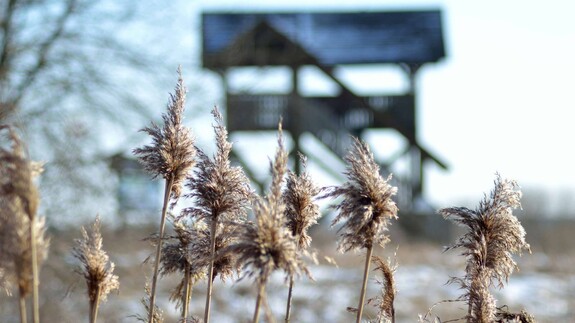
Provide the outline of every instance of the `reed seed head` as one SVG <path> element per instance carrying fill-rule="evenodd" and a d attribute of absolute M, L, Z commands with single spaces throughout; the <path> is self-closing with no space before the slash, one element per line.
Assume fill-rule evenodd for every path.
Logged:
<path fill-rule="evenodd" d="M 535 323 L 536 321 L 534 317 L 523 309 L 520 313 L 510 313 L 505 306 L 502 307 L 497 309 L 498 311 L 496 315 L 496 323 Z"/>
<path fill-rule="evenodd" d="M 30 220 L 21 199 L 8 199 L 4 197 L 0 197 L 0 267 L 2 274 L 0 277 L 4 281 L 0 284 L 10 295 L 12 288 L 18 287 L 20 294 L 24 297 L 32 292 L 33 284 L 32 259 L 32 249 L 30 235 Z M 44 217 L 34 217 L 32 231 L 34 229 L 37 261 L 39 268 L 48 255 L 49 240 L 45 235 L 46 228 Z"/>
<path fill-rule="evenodd" d="M 196 222 L 188 223 L 182 218 L 174 218 L 173 223 L 175 234 L 165 237 L 165 241 L 162 246 L 160 274 L 163 276 L 175 273 L 178 273 L 181 277 L 180 283 L 173 289 L 169 299 L 177 304 L 177 308 L 183 305 L 182 301 L 187 282 L 185 274 L 187 270 L 192 285 L 199 280 L 206 276 L 206 265 L 198 266 L 193 260 L 193 254 L 192 247 L 194 243 L 199 237 L 198 231 L 206 227 L 202 221 Z"/>
<path fill-rule="evenodd" d="M 177 235 L 168 236 L 163 246 L 161 274 L 166 275 L 177 272 L 183 274 L 188 266 L 193 280 L 196 281 L 205 277 L 212 257 L 210 253 L 210 229 L 203 220 L 196 221 L 189 225 L 185 225 L 182 216 L 174 221 L 174 228 Z M 233 276 L 233 273 L 240 270 L 236 266 L 235 255 L 231 254 L 222 255 L 218 255 L 219 251 L 230 245 L 235 241 L 234 230 L 236 223 L 220 223 L 217 228 L 215 249 L 216 253 L 214 264 L 214 279 L 218 276 L 224 281 Z M 148 239 L 154 241 L 158 239 L 155 237 Z"/>
<path fill-rule="evenodd" d="M 34 178 L 39 175 L 42 169 L 41 164 L 32 162 L 26 157 L 24 144 L 11 126 L 0 125 L 0 129 L 7 129 L 9 138 L 12 143 L 11 149 L 6 149 L 0 146 L 0 195 L 13 199 L 19 199 L 25 213 L 32 220 L 36 215 L 39 203 L 39 195 L 37 187 L 33 182 Z"/>
<path fill-rule="evenodd" d="M 88 289 L 88 295 L 91 302 L 95 302 L 98 298 L 103 301 L 106 301 L 108 295 L 111 291 L 119 289 L 119 285 L 118 276 L 113 274 L 115 267 L 114 263 L 110 262 L 108 254 L 103 249 L 103 239 L 101 233 L 101 226 L 99 216 L 97 216 L 92 226 L 91 230 L 87 231 L 83 226 L 81 230 L 82 234 L 82 239 L 76 239 L 76 245 L 73 249 L 73 255 L 81 262 L 81 266 L 76 271 L 83 276 L 86 281 Z"/>
<path fill-rule="evenodd" d="M 281 188 L 287 167 L 287 153 L 284 148 L 280 125 L 280 130 L 278 138 L 278 147 L 274 161 L 271 166 L 272 176 L 272 182 L 269 194 L 265 198 L 259 197 L 255 198 L 253 204 L 253 210 L 255 218 L 255 223 L 248 222 L 239 224 L 236 234 L 238 241 L 221 252 L 225 254 L 238 254 L 238 261 L 246 271 L 247 277 L 255 277 L 260 285 L 264 285 L 273 271 L 279 269 L 284 270 L 287 278 L 302 273 L 309 275 L 309 271 L 299 256 L 295 239 L 290 230 L 286 227 L 284 218 L 285 204 L 281 194 Z"/>
<path fill-rule="evenodd" d="M 314 183 L 310 175 L 306 170 L 306 157 L 300 154 L 300 158 L 304 170 L 299 176 L 292 171 L 288 171 L 286 186 L 283 195 L 283 200 L 286 206 L 285 211 L 285 215 L 287 222 L 287 226 L 296 240 L 299 249 L 307 249 L 311 243 L 311 238 L 308 234 L 308 230 L 312 225 L 316 224 L 321 215 L 319 210 L 319 206 L 315 203 L 314 198 L 319 194 L 320 190 Z"/>
<path fill-rule="evenodd" d="M 496 312 L 495 299 L 491 296 L 489 289 L 496 280 L 500 289 L 518 266 L 511 256 L 516 253 L 521 254 L 522 250 L 531 250 L 525 239 L 525 231 L 518 219 L 513 214 L 513 209 L 520 207 L 521 192 L 516 182 L 511 180 L 503 180 L 500 175 L 496 173 L 495 187 L 489 196 L 485 196 L 475 211 L 464 207 L 452 207 L 439 210 L 439 214 L 459 225 L 467 228 L 467 232 L 462 235 L 456 243 L 445 250 L 459 248 L 463 249 L 462 255 L 467 258 L 465 278 L 454 278 L 450 282 L 457 282 L 466 290 L 466 294 L 461 297 L 468 302 L 470 309 L 469 319 L 473 322 L 479 322 L 485 320 L 494 321 Z"/>
<path fill-rule="evenodd" d="M 249 186 L 249 181 L 241 168 L 231 166 L 229 159 L 232 148 L 232 144 L 228 140 L 228 134 L 221 115 L 216 106 L 212 112 L 216 121 L 214 126 L 217 150 L 213 159 L 209 158 L 202 150 L 198 148 L 198 164 L 194 176 L 189 177 L 186 186 L 192 191 L 185 196 L 194 200 L 196 206 L 184 209 L 184 214 L 198 220 L 205 219 L 211 227 L 211 221 L 237 222 L 245 220 L 250 198 L 253 194 Z"/>
<path fill-rule="evenodd" d="M 391 174 L 387 179 L 381 177 L 379 168 L 367 144 L 354 137 L 352 149 L 345 158 L 347 165 L 346 174 L 348 181 L 341 186 L 335 187 L 319 198 L 332 198 L 343 197 L 342 201 L 332 207 L 338 211 L 338 216 L 332 221 L 332 226 L 342 221 L 347 220 L 339 230 L 340 236 L 338 243 L 338 249 L 342 252 L 364 248 L 371 248 L 375 243 L 383 247 L 389 239 L 385 233 L 390 223 L 390 219 L 397 218 L 398 209 L 391 197 L 397 193 L 397 188 L 390 185 Z"/>
<path fill-rule="evenodd" d="M 145 310 L 145 315 L 138 314 L 132 315 L 137 321 L 142 322 L 149 322 L 150 305 L 151 289 L 148 282 L 146 282 L 145 291 L 145 295 L 140 301 Z M 163 310 L 159 308 L 155 303 L 154 305 L 154 311 L 151 323 L 164 323 Z"/>
<path fill-rule="evenodd" d="M 163 239 L 166 241 L 162 244 L 162 253 L 160 274 L 167 275 L 178 272 L 182 274 L 185 270 L 186 266 L 191 266 L 192 262 L 190 250 L 191 243 L 197 238 L 197 227 L 202 225 L 196 222 L 188 225 L 182 218 L 178 218 L 173 220 L 173 227 L 176 234 L 167 236 Z M 157 240 L 157 236 L 150 240 Z"/>
<path fill-rule="evenodd" d="M 368 300 L 368 304 L 372 304 L 378 308 L 377 318 L 375 322 L 380 323 L 388 323 L 392 322 L 395 315 L 394 302 L 395 296 L 397 292 L 395 285 L 394 273 L 397 267 L 397 264 L 392 265 L 389 259 L 386 261 L 380 257 L 376 256 L 372 256 L 372 262 L 376 265 L 374 271 L 379 271 L 383 279 L 383 280 L 377 282 L 381 285 L 381 296 L 376 297 Z"/>
<path fill-rule="evenodd" d="M 264 284 L 274 270 L 281 269 L 286 272 L 286 277 L 299 274 L 303 272 L 309 275 L 307 268 L 303 262 L 299 257 L 297 248 L 294 238 L 281 220 L 270 216 L 271 208 L 263 203 L 257 202 L 254 206 L 254 211 L 256 219 L 256 223 L 249 222 L 241 224 L 238 231 L 238 237 L 240 240 L 223 251 L 225 254 L 234 253 L 239 255 L 238 261 L 246 271 L 247 277 L 255 277 L 259 283 Z"/>
<path fill-rule="evenodd" d="M 178 69 L 179 78 L 174 94 L 170 94 L 170 101 L 167 107 L 167 113 L 162 115 L 163 123 L 162 128 L 154 123 L 140 130 L 147 133 L 152 137 L 152 144 L 134 149 L 133 152 L 138 157 L 145 170 L 152 174 L 154 178 L 161 176 L 165 179 L 174 181 L 171 193 L 171 197 L 174 201 L 171 205 L 172 208 L 181 194 L 183 182 L 188 175 L 195 163 L 196 150 L 194 144 L 194 139 L 189 129 L 182 124 L 185 107 L 185 101 L 186 91 L 180 69 Z"/>
<path fill-rule="evenodd" d="M 285 203 L 281 202 L 282 192 L 282 186 L 287 170 L 288 156 L 288 152 L 286 151 L 283 138 L 282 121 L 280 120 L 278 127 L 278 146 L 276 150 L 276 154 L 273 162 L 270 160 L 270 170 L 272 177 L 272 181 L 268 198 L 270 205 L 285 208 Z"/>
<path fill-rule="evenodd" d="M 234 254 L 220 252 L 234 243 L 237 239 L 234 234 L 238 223 L 223 223 L 219 223 L 216 229 L 215 252 L 213 268 L 214 272 L 212 277 L 213 281 L 217 277 L 224 281 L 233 277 L 234 272 L 239 272 L 240 269 L 237 263 L 237 256 Z M 206 272 L 212 258 L 210 251 L 211 231 L 206 225 L 197 231 L 197 237 L 193 242 L 191 246 L 192 262 L 194 266 L 203 268 Z"/>
<path fill-rule="evenodd" d="M 0 267 L 0 289 L 3 289 L 6 294 L 6 295 L 11 296 L 11 292 L 12 286 L 11 288 L 10 282 L 7 277 L 7 275 L 5 269 Z"/>
<path fill-rule="evenodd" d="M 32 245 L 30 234 L 32 229 L 35 236 L 36 259 L 39 267 L 48 254 L 49 239 L 45 238 L 45 219 L 36 217 L 39 201 L 38 190 L 33 180 L 41 173 L 41 164 L 30 161 L 26 156 L 24 145 L 12 127 L 0 124 L 0 130 L 6 129 L 8 133 L 8 138 L 11 143 L 11 148 L 0 147 L 0 286 L 8 292 L 17 286 L 23 298 L 33 290 Z"/>

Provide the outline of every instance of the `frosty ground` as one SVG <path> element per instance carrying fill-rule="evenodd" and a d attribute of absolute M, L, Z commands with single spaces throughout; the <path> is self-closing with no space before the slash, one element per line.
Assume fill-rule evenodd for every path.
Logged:
<path fill-rule="evenodd" d="M 392 237 L 392 242 L 383 250 L 378 250 L 377 254 L 386 258 L 396 256 L 398 264 L 395 278 L 398 291 L 395 302 L 397 322 L 417 322 L 419 314 L 425 315 L 434 304 L 443 300 L 455 300 L 461 293 L 457 285 L 445 285 L 450 277 L 464 275 L 464 261 L 454 250 L 443 254 L 441 245 L 429 242 L 410 242 L 398 237 Z M 517 259 L 521 270 L 513 275 L 505 288 L 495 293 L 499 306 L 507 305 L 511 311 L 517 312 L 524 308 L 535 316 L 539 322 L 575 322 L 575 271 L 575 256 L 571 253 L 553 251 L 545 253 L 535 247 L 532 254 L 525 254 Z M 320 246 L 319 254 L 335 258 L 337 267 L 322 260 L 319 265 L 309 265 L 315 281 L 304 278 L 297 280 L 294 291 L 292 322 L 351 322 L 355 317 L 346 311 L 346 307 L 356 307 L 362 278 L 363 253 L 338 254 L 335 249 L 335 231 L 321 230 L 315 236 L 316 246 Z M 88 306 L 83 279 L 73 271 L 77 261 L 70 254 L 75 238 L 79 238 L 79 229 L 51 233 L 52 244 L 49 258 L 41 273 L 40 299 L 43 322 L 82 322 L 87 320 Z M 99 318 L 101 322 L 136 322 L 135 314 L 144 314 L 139 299 L 143 296 L 145 280 L 151 273 L 150 265 L 142 265 L 142 261 L 153 252 L 149 243 L 141 240 L 153 229 L 139 229 L 104 232 L 104 247 L 109 250 L 111 260 L 116 263 L 121 285 L 119 294 L 110 295 L 108 301 L 102 304 Z M 253 314 L 256 296 L 256 288 L 252 281 L 246 278 L 238 282 L 221 282 L 216 280 L 212 313 L 212 322 L 249 322 Z M 277 322 L 283 321 L 287 294 L 287 288 L 282 274 L 273 275 L 267 289 L 270 310 Z M 169 276 L 160 280 L 159 306 L 164 309 L 166 322 L 176 322 L 179 313 L 172 303 L 168 302 L 170 289 L 176 286 L 178 278 Z M 465 303 L 441 303 L 433 308 L 432 315 L 440 316 L 443 321 L 463 317 L 466 313 Z M 17 307 L 17 298 L 1 295 L 0 300 L 1 323 L 19 322 Z M 200 282 L 193 290 L 191 313 L 201 318 L 204 309 L 206 284 Z M 381 288 L 377 283 L 378 273 L 371 271 L 367 298 L 377 296 Z M 368 306 L 365 317 L 374 317 L 376 309 Z"/>

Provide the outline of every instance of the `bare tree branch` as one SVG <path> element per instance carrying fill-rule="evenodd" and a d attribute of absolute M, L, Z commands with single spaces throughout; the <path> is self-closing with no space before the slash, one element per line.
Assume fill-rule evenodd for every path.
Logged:
<path fill-rule="evenodd" d="M 154 32 L 162 32 L 162 27 L 147 25 L 153 4 L 134 1 L 117 2 L 108 0 L 7 0 L 0 3 L 0 123 L 12 124 L 19 129 L 30 144 L 30 151 L 34 158 L 47 162 L 46 174 L 42 181 L 42 190 L 62 192 L 53 199 L 58 200 L 65 196 L 78 196 L 80 191 L 94 196 L 104 192 L 101 188 L 111 174 L 104 156 L 112 154 L 101 146 L 108 138 L 103 135 L 110 130 L 117 132 L 115 147 L 134 145 L 133 128 L 156 115 L 152 110 L 159 108 L 154 99 L 161 105 L 165 94 L 159 89 L 156 98 L 148 93 L 156 90 L 168 70 L 172 72 L 178 64 L 159 56 L 159 50 L 143 50 L 149 46 L 144 37 Z M 42 206 L 55 212 L 63 211 L 50 205 L 51 197 Z M 86 205 L 85 201 L 72 198 L 71 202 Z M 105 193 L 111 198 L 114 190 Z M 67 189 L 77 192 L 62 193 Z"/>

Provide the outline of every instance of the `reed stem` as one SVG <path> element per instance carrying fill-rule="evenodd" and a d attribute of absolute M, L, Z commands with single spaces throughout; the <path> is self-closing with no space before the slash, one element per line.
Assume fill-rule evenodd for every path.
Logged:
<path fill-rule="evenodd" d="M 204 317 L 204 323 L 209 323 L 210 315 L 211 303 L 211 299 L 213 286 L 214 264 L 215 250 L 216 240 L 217 218 L 212 213 L 211 231 L 210 235 L 211 239 L 210 244 L 211 242 L 210 251 L 210 262 L 208 274 L 208 285 L 207 290 L 205 310 Z"/>
<path fill-rule="evenodd" d="M 33 323 L 40 323 L 39 306 L 39 294 L 38 290 L 39 280 L 38 269 L 37 256 L 36 239 L 34 227 L 35 217 L 30 217 L 29 231 L 30 231 L 31 248 L 33 283 Z"/>
<path fill-rule="evenodd" d="M 259 285 L 259 287 L 254 315 L 252 322 L 254 323 L 258 323 L 259 321 L 259 317 L 260 307 L 262 299 L 265 289 L 265 282 L 261 282 L 260 280 Z"/>
<path fill-rule="evenodd" d="M 101 287 L 99 283 L 96 289 L 96 296 L 94 300 L 95 301 L 90 302 L 90 323 L 96 323 L 97 319 L 97 316 L 100 300 Z"/>
<path fill-rule="evenodd" d="M 365 267 L 363 276 L 362 291 L 361 289 L 360 299 L 358 307 L 358 311 L 357 316 L 356 323 L 360 323 L 363 311 L 366 290 L 367 286 L 367 282 L 369 273 L 369 269 L 372 255 L 373 247 L 371 247 L 371 246 L 367 248 L 367 252 L 366 256 Z"/>
<path fill-rule="evenodd" d="M 193 293 L 193 290 L 194 280 L 190 279 L 192 278 L 190 277 L 188 281 L 188 308 L 189 310 L 189 305 L 191 302 L 192 297 Z M 191 274 L 189 275 L 191 276 Z"/>
<path fill-rule="evenodd" d="M 191 294 L 190 287 L 191 289 L 190 278 L 190 271 L 189 264 L 187 263 L 185 264 L 184 283 L 184 293 L 182 301 L 182 317 L 185 321 L 188 315 L 188 311 Z"/>
<path fill-rule="evenodd" d="M 293 274 L 291 277 L 290 275 L 290 280 L 288 296 L 287 304 L 285 321 L 286 323 L 290 321 L 292 294 L 293 287 L 294 283 Z"/>
<path fill-rule="evenodd" d="M 149 312 L 149 323 L 154 323 L 153 321 L 155 309 L 155 301 L 157 280 L 159 271 L 159 267 L 161 255 L 162 244 L 164 236 L 166 217 L 168 205 L 170 198 L 171 193 L 174 180 L 173 176 L 170 176 L 169 180 L 166 180 L 165 192 L 162 211 L 159 236 L 157 244 L 156 254 L 154 268 L 151 293 L 150 297 Z"/>
<path fill-rule="evenodd" d="M 21 291 L 20 294 L 19 301 L 20 321 L 22 323 L 27 323 L 26 303 L 25 297 L 23 295 Z"/>

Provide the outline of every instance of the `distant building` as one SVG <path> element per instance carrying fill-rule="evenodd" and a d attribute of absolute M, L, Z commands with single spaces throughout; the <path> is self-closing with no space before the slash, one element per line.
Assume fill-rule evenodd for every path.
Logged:
<path fill-rule="evenodd" d="M 203 50 L 202 57 L 203 66 L 220 74 L 226 87 L 227 125 L 230 133 L 244 131 L 275 130 L 281 117 L 284 130 L 289 132 L 294 142 L 293 154 L 300 150 L 299 137 L 306 132 L 313 135 L 341 159 L 346 154 L 350 143 L 350 135 L 362 137 L 366 129 L 394 129 L 407 141 L 407 147 L 399 157 L 378 161 L 386 171 L 404 155 L 410 164 L 403 176 L 394 175 L 394 185 L 399 187 L 398 203 L 403 211 L 416 212 L 419 205 L 423 205 L 424 163 L 431 162 L 446 170 L 447 164 L 420 144 L 417 136 L 416 75 L 423 65 L 437 62 L 445 56 L 441 13 L 438 9 L 421 11 L 361 12 L 295 12 L 289 13 L 205 12 L 202 17 Z M 392 64 L 400 67 L 409 81 L 407 92 L 388 95 L 359 96 L 334 73 L 337 66 L 354 65 Z M 284 66 L 291 69 L 291 93 L 230 93 L 228 72 L 232 67 Z M 298 76 L 300 67 L 314 66 L 339 87 L 339 94 L 331 97 L 309 97 L 301 94 Z M 306 152 L 312 161 L 322 164 L 322 157 Z"/>

